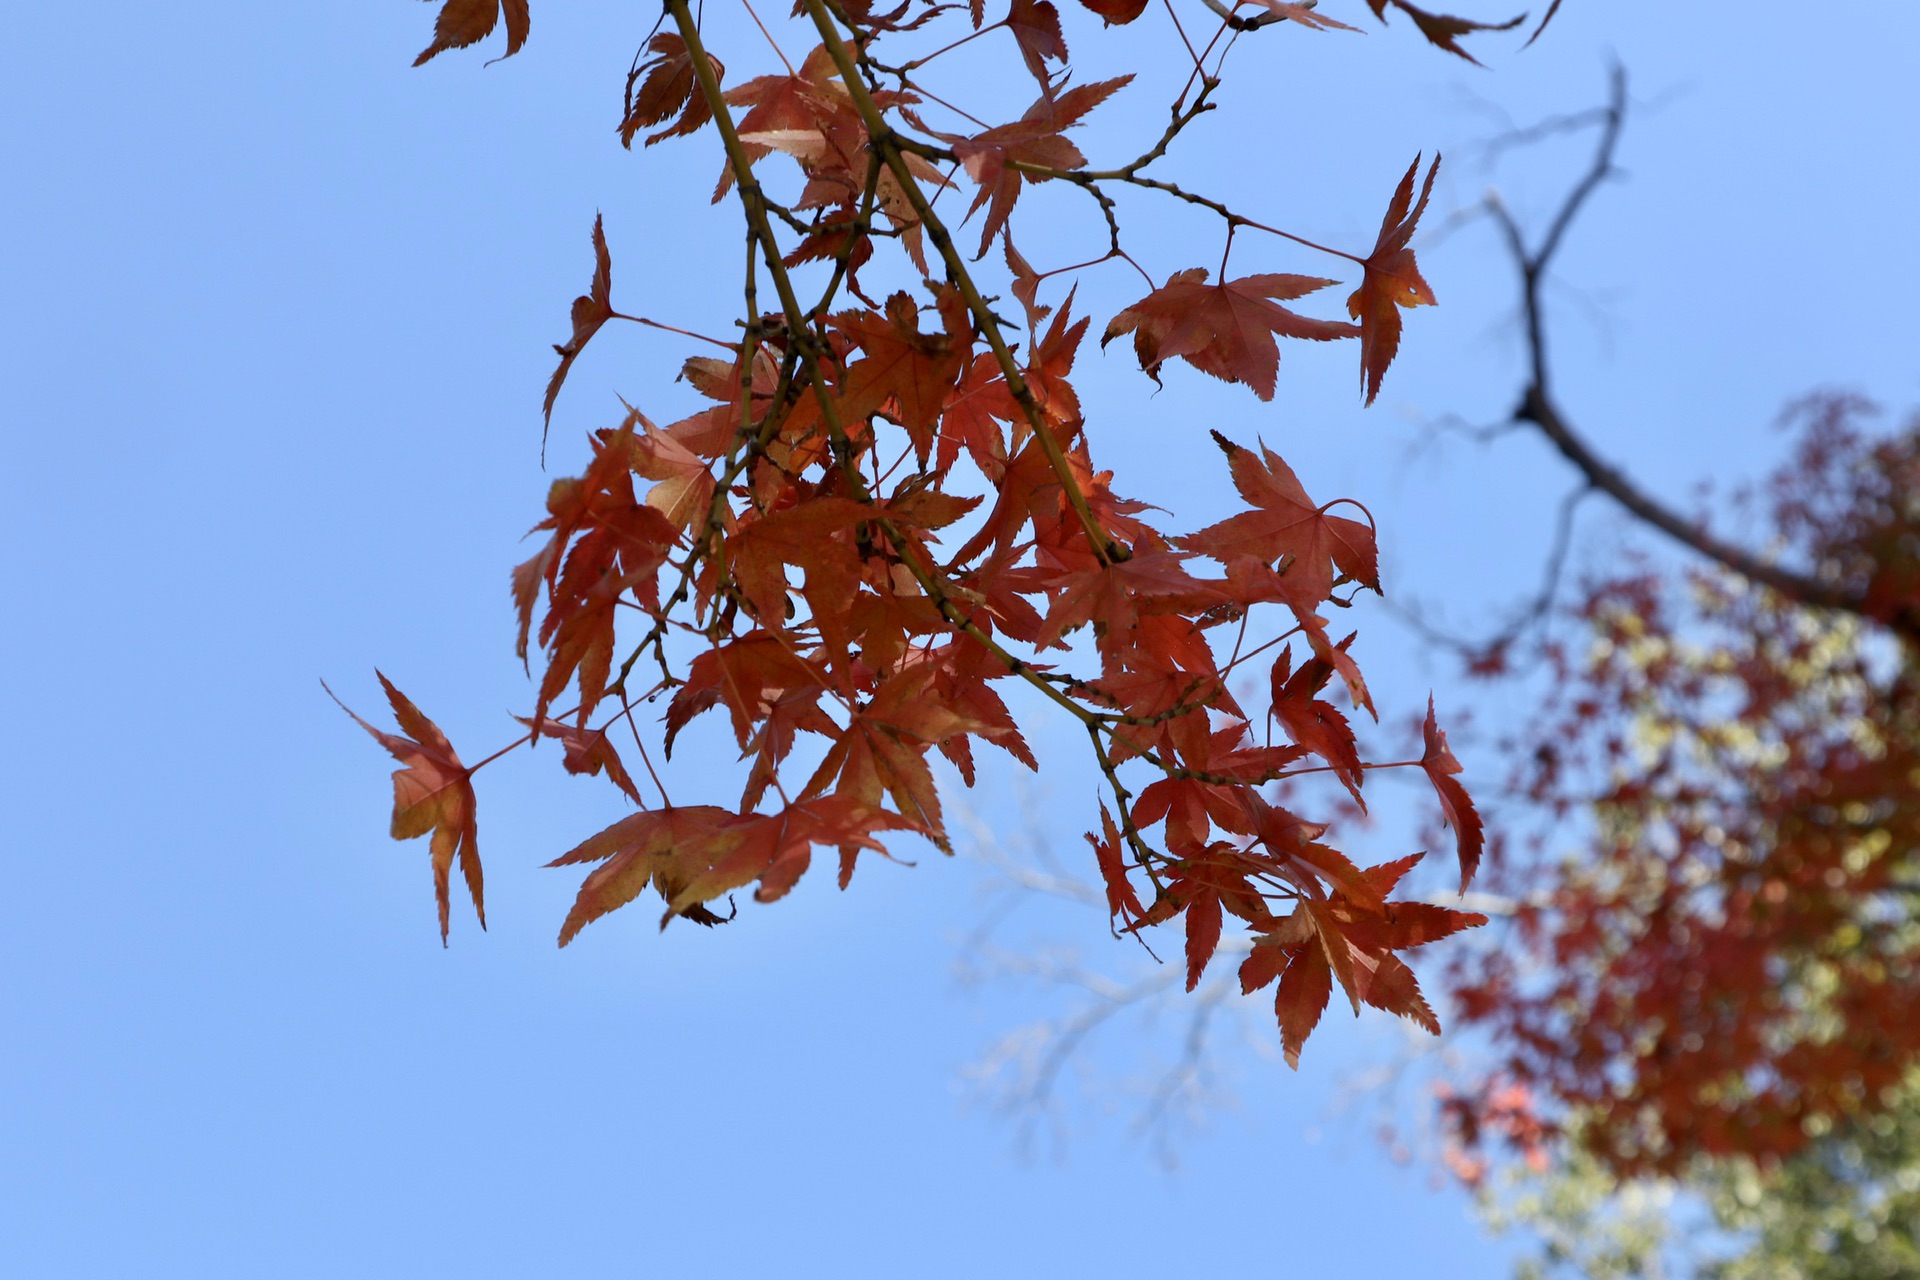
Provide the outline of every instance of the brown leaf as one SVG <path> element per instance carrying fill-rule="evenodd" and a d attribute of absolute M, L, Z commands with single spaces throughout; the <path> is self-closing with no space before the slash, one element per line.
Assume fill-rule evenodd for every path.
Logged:
<path fill-rule="evenodd" d="M 672 125 L 646 137 L 643 145 L 650 146 L 670 137 L 692 134 L 712 119 L 710 107 L 699 91 L 691 53 L 680 35 L 670 32 L 655 33 L 646 48 L 654 55 L 636 68 L 629 84 L 626 110 L 619 131 L 623 146 L 630 148 L 633 138 L 643 128 L 679 116 Z M 725 69 L 718 59 L 707 56 L 717 81 L 724 77 Z M 633 80 L 645 75 L 636 92 Z"/>
<path fill-rule="evenodd" d="M 446 0 L 437 18 L 433 42 L 418 55 L 413 64 L 418 67 L 444 50 L 468 47 L 483 39 L 493 31 L 504 8 L 507 36 L 507 46 L 503 58 L 517 53 L 526 41 L 529 31 L 528 0 Z"/>
<path fill-rule="evenodd" d="M 1562 0 L 1552 0 L 1541 21 L 1523 45 L 1523 49 L 1529 46 L 1537 40 L 1556 15 L 1561 6 Z"/>

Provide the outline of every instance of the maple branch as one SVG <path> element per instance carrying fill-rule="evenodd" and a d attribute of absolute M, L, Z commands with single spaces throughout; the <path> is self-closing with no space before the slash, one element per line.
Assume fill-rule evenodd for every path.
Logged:
<path fill-rule="evenodd" d="M 1135 825 L 1132 816 L 1131 793 L 1121 781 L 1111 755 L 1102 741 L 1099 722 L 1089 721 L 1086 725 L 1099 766 L 1115 798 L 1121 832 L 1158 893 L 1164 893 L 1165 888 L 1153 863 L 1165 858 L 1147 844 Z"/>
<path fill-rule="evenodd" d="M 808 321 L 817 320 L 828 312 L 841 284 L 850 278 L 852 256 L 862 239 L 873 234 L 872 215 L 877 199 L 878 183 L 881 167 L 877 157 L 870 157 L 868 168 L 860 201 L 845 242 L 835 255 L 833 272 L 819 300 L 808 314 Z"/>
<path fill-rule="evenodd" d="M 931 62 L 935 59 L 993 31 L 1005 28 L 1008 20 L 1003 19 L 998 22 L 984 26 L 928 54 L 910 60 L 896 69 L 876 66 L 878 69 L 891 72 L 903 78 L 910 72 Z"/>
<path fill-rule="evenodd" d="M 883 116 L 859 74 L 855 55 L 849 51 L 823 0 L 803 0 L 865 126 L 870 145 L 880 153 L 944 261 L 950 282 L 958 289 L 995 356 L 1010 393 L 1023 410 L 1041 448 L 1086 533 L 1096 555 L 1110 563 L 1130 559 L 1130 552 L 1101 530 L 1059 444 L 1048 427 L 1045 416 L 1014 359 L 996 317 L 973 280 L 963 258 L 912 173 L 895 131 Z"/>
<path fill-rule="evenodd" d="M 1004 162 L 1008 168 L 1037 177 L 1066 181 L 1086 188 L 1103 181 L 1121 181 L 1141 188 L 1159 191 L 1213 212 L 1224 219 L 1230 227 L 1245 227 L 1274 235 L 1326 254 L 1361 264 L 1366 260 L 1347 251 L 1329 247 L 1238 213 L 1222 202 L 1187 190 L 1172 182 L 1140 176 L 1129 167 L 1115 170 L 1095 171 L 1062 169 L 1008 157 Z"/>
<path fill-rule="evenodd" d="M 1043 340 L 1034 272 L 1006 243 L 1033 350 L 1014 360 L 1019 324 L 995 314 L 935 208 L 953 182 L 927 159 L 955 157 L 895 130 L 890 118 L 938 138 L 884 86 L 911 76 L 872 61 L 868 45 L 955 6 L 934 3 L 906 23 L 831 0 L 800 0 L 822 41 L 798 74 L 755 12 L 750 14 L 789 71 L 724 94 L 692 0 L 663 0 L 662 25 L 629 75 L 625 141 L 644 124 L 667 124 L 648 143 L 715 127 L 745 222 L 744 315 L 728 366 L 695 356 L 684 376 L 712 405 L 661 431 L 633 407 L 617 431 L 597 433 L 587 472 L 548 491 L 547 545 L 512 573 L 522 655 L 545 582 L 540 648 L 549 651 L 531 729 L 565 739 L 570 770 L 601 773 L 646 807 L 591 711 L 614 693 L 666 811 L 635 814 L 576 847 L 555 866 L 620 859 L 586 875 L 559 945 L 651 883 L 674 915 L 719 924 L 704 904 L 757 877 L 763 902 L 785 893 L 817 846 L 840 848 L 843 883 L 861 849 L 887 854 L 885 832 L 917 831 L 950 853 L 929 754 L 944 749 L 973 784 L 969 739 L 998 745 L 1037 768 L 1014 714 L 985 682 L 1015 675 L 1082 723 L 1118 810 L 1122 839 L 1102 805 L 1105 839 L 1093 838 L 1110 914 L 1133 934 L 1187 915 L 1187 987 L 1194 988 L 1217 946 L 1223 909 L 1273 938 L 1283 963 L 1319 964 L 1302 931 L 1350 934 L 1324 956 L 1358 1008 L 1354 974 L 1427 937 L 1350 931 L 1333 905 L 1350 898 L 1365 915 L 1387 890 L 1363 887 L 1345 861 L 1309 868 L 1289 830 L 1209 843 L 1185 806 L 1156 851 L 1137 827 L 1132 783 L 1150 767 L 1212 808 L 1220 790 L 1260 817 L 1258 789 L 1308 748 L 1217 756 L 1206 700 L 1233 712 L 1232 742 L 1248 741 L 1250 727 L 1224 687 L 1207 630 L 1230 616 L 1241 622 L 1230 673 L 1246 640 L 1247 610 L 1194 586 L 1163 535 L 1092 471 L 1067 374 L 1089 322 L 1061 308 Z M 443 734 L 388 684 L 396 720 L 421 743 L 371 730 L 413 777 L 396 783 L 395 835 L 431 834 L 444 936 L 448 863 L 457 855 L 480 908 L 470 786 Z M 738 806 L 675 809 L 640 735 L 626 681 L 650 648 L 660 665 L 667 747 L 693 718 L 724 703 L 751 768 Z M 1175 194 L 1225 217 L 1228 249 L 1243 225 L 1335 253 L 1143 174 L 1212 102 L 1220 66 L 1246 24 L 1222 26 L 1198 53 L 1168 8 L 1195 67 L 1156 143 L 1112 176 L 1063 174 L 1100 203 L 1114 255 L 1125 260 L 1110 180 Z M 1248 599 L 1290 604 L 1325 654 L 1318 604 L 1374 557 L 1371 515 L 1364 530 L 1347 519 L 1331 576 L 1314 541 L 1310 601 L 1257 589 Z M 943 333 L 922 331 L 911 290 L 874 303 L 858 274 L 882 239 L 893 241 L 937 303 Z M 949 558 L 928 548 L 983 500 L 942 488 L 962 446 L 997 497 L 980 530 Z M 610 309 L 608 252 L 595 222 L 596 277 L 576 311 L 567 361 L 607 318 L 669 328 Z M 1208 1020 L 1232 985 L 1216 981 L 1202 993 L 1182 1071 L 1157 1096 L 1155 1114 L 1195 1077 Z M 1098 639 L 1097 681 L 1056 673 L 1035 659 L 1085 627 Z M 755 159 L 777 149 L 799 161 L 802 195 L 782 205 L 756 180 Z M 825 738 L 824 758 L 791 797 L 778 774 L 798 734 Z M 1316 753 L 1358 787 L 1345 720 L 1326 718 Z M 434 53 L 465 34 L 475 0 L 447 0 Z M 628 609 L 647 611 L 652 625 L 607 684 L 612 648 L 639 626 Z M 1052 100 L 1042 57 L 1065 58 L 1007 19 Z M 548 721 L 553 695 L 578 684 L 578 726 Z M 1285 539 L 1257 558 L 1282 574 L 1309 552 Z M 1106 81 L 1054 121 L 1064 130 L 1124 81 Z M 816 263 L 827 283 L 811 309 L 800 302 L 801 263 Z M 425 813 L 407 788 L 453 785 L 460 794 Z M 1020 185 L 1016 168 L 989 214 L 998 227 Z M 1395 1010 L 1433 1024 L 1410 982 Z M 510 53 L 525 36 L 524 5 L 508 6 Z M 1327 679 L 1296 681 L 1274 699 L 1311 698 Z M 1269 905 L 1286 898 L 1319 915 L 1279 918 Z M 932 238 L 946 280 L 930 275 L 922 237 Z M 706 646 L 675 676 L 682 640 Z M 1299 487 L 1276 459 L 1267 486 Z M 1072 148 L 1037 146 L 1032 154 L 1081 160 Z M 1290 1058 L 1302 1035 L 1280 1010 Z M 1341 666 L 1350 692 L 1366 697 L 1352 665 Z M 833 312 L 843 289 L 866 309 Z M 1157 890 L 1151 910 L 1138 902 L 1142 879 Z M 762 268 L 778 304 L 762 311 Z M 1140 550 L 1139 576 L 1113 572 Z M 1442 804 L 1469 803 L 1450 782 Z M 776 790 L 786 810 L 758 812 Z M 896 426 L 908 438 L 890 467 Z M 680 577 L 659 605 L 664 573 Z"/>
<path fill-rule="evenodd" d="M 1207 100 L 1220 83 L 1217 79 L 1202 80 L 1202 91 L 1184 110 L 1177 101 L 1170 109 L 1171 120 L 1154 146 L 1134 160 L 1114 171 L 1115 175 L 1130 176 L 1164 157 L 1174 138 L 1200 115 L 1217 108 Z"/>
<path fill-rule="evenodd" d="M 730 344 L 715 338 L 676 326 L 617 311 L 609 311 L 607 318 L 624 320 L 655 329 L 687 337 L 725 349 L 731 349 Z"/>
<path fill-rule="evenodd" d="M 757 235 L 787 319 L 790 343 L 804 364 L 830 434 L 845 439 L 836 404 L 818 374 L 811 335 L 763 208 L 764 199 L 699 36 L 686 0 L 665 0 L 691 53 L 695 74 L 723 141 L 752 233 Z M 878 519 L 912 576 L 947 621 L 982 645 L 1013 674 L 1020 677 L 1089 725 L 1093 715 L 1044 680 L 1029 664 L 1009 652 L 955 606 L 944 582 L 908 548 L 907 542 L 892 521 Z M 851 65 L 844 45 L 817 0 L 808 0 L 816 21 L 833 41 L 829 46 L 849 88 L 873 114 L 869 121 L 869 137 L 874 122 L 887 129 Z M 918 209 L 932 236 L 936 228 L 899 151 L 880 151 L 906 189 L 919 199 Z M 949 255 L 948 266 L 957 270 L 981 313 L 992 319 L 958 259 Z M 1011 387 L 1018 376 L 996 328 L 990 330 Z M 849 477 L 859 501 L 872 503 L 864 481 L 855 467 Z M 714 504 L 724 503 L 727 486 L 740 468 L 729 463 L 727 480 L 716 486 Z M 778 418 L 770 412 L 759 433 L 762 446 L 778 428 Z M 1023 403 L 1037 417 L 1040 409 L 1022 382 Z M 1082 494 L 1078 504 L 1092 533 L 1095 527 Z M 952 245 L 942 228 L 934 239 L 951 255 Z M 1068 473 L 1064 479 L 1070 495 L 1079 495 Z M 1053 444 L 1041 423 L 1042 438 Z"/>
<path fill-rule="evenodd" d="M 639 731 L 637 722 L 633 715 L 633 705 L 623 689 L 620 694 L 623 710 L 620 717 L 626 719 L 643 763 L 660 796 L 664 806 L 672 809 L 673 803 L 662 781 L 651 760 Z M 611 726 L 610 722 L 599 731 L 603 734 Z"/>
<path fill-rule="evenodd" d="M 1800 604 L 1847 613 L 1885 625 L 1911 640 L 1920 640 L 1920 616 L 1910 612 L 1889 619 L 1871 609 L 1863 593 L 1789 569 L 1715 536 L 1697 521 L 1688 520 L 1636 484 L 1623 470 L 1603 460 L 1551 398 L 1542 282 L 1575 219 L 1602 183 L 1617 172 L 1614 159 L 1626 118 L 1628 77 L 1617 62 L 1609 73 L 1609 104 L 1598 113 L 1602 128 L 1592 161 L 1563 201 L 1537 247 L 1530 249 L 1518 223 L 1497 197 L 1490 197 L 1486 207 L 1501 231 L 1520 274 L 1529 379 L 1511 420 L 1532 425 L 1580 472 L 1590 486 L 1605 493 L 1636 518 L 1727 569 Z"/>
<path fill-rule="evenodd" d="M 789 76 L 795 75 L 794 67 L 782 48 L 756 12 L 750 0 L 742 0 L 743 5 L 754 23 L 781 61 Z"/>

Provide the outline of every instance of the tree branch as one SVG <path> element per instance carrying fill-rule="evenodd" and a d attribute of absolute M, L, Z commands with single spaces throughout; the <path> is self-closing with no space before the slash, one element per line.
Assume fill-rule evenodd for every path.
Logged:
<path fill-rule="evenodd" d="M 1803 605 L 1846 612 L 1888 626 L 1910 640 L 1920 640 L 1920 619 L 1904 616 L 1888 619 L 1871 610 L 1862 593 L 1781 566 L 1723 540 L 1664 504 L 1636 484 L 1624 471 L 1602 459 L 1551 396 L 1541 282 L 1579 213 L 1599 186 L 1616 172 L 1614 159 L 1626 116 L 1627 80 L 1624 68 L 1617 64 L 1611 69 L 1609 103 L 1598 115 L 1603 124 L 1593 160 L 1559 207 L 1538 247 L 1529 250 L 1519 225 L 1496 197 L 1487 204 L 1521 273 L 1523 316 L 1530 376 L 1512 420 L 1533 425 L 1587 480 L 1638 519 L 1735 573 Z"/>

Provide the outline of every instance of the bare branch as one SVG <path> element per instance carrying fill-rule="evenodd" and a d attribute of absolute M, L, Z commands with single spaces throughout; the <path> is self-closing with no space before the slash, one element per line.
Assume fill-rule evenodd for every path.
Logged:
<path fill-rule="evenodd" d="M 1616 172 L 1615 155 L 1626 117 L 1627 81 L 1624 69 L 1616 64 L 1611 71 L 1609 101 L 1593 159 L 1556 212 L 1538 246 L 1530 250 L 1515 218 L 1494 198 L 1487 205 L 1520 272 L 1529 379 L 1512 420 L 1532 424 L 1583 476 L 1590 487 L 1602 491 L 1637 518 L 1725 568 L 1801 604 L 1844 612 L 1888 625 L 1910 640 L 1920 640 L 1920 618 L 1910 613 L 1890 619 L 1879 616 L 1859 592 L 1791 570 L 1723 540 L 1654 498 L 1619 468 L 1602 459 L 1551 397 L 1541 282 L 1575 220 L 1602 183 Z"/>

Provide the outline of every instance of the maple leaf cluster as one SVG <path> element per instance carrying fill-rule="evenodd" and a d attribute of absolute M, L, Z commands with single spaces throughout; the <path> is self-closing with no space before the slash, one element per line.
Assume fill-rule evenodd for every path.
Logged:
<path fill-rule="evenodd" d="M 1239 976 L 1246 992 L 1269 987 L 1290 1062 L 1338 987 L 1356 1012 L 1364 1002 L 1439 1029 L 1403 953 L 1485 921 L 1480 916 L 1394 896 L 1421 853 L 1359 866 L 1306 811 L 1317 783 L 1361 808 L 1369 772 L 1401 766 L 1425 773 L 1455 834 L 1462 886 L 1480 859 L 1481 825 L 1430 704 L 1421 760 L 1369 762 L 1329 690 L 1375 714 L 1349 635 L 1333 637 L 1328 612 L 1380 587 L 1374 527 L 1363 507 L 1315 501 L 1279 454 L 1213 434 L 1245 509 L 1191 532 L 1164 527 L 1098 467 L 1072 374 L 1090 324 L 1054 277 L 1105 266 L 1138 271 L 1108 188 L 1193 201 L 1147 172 L 1179 133 L 1211 108 L 1231 36 L 1259 26 L 1228 9 L 1175 103 L 1167 136 L 1131 164 L 1096 170 L 1069 133 L 1135 78 L 1068 84 L 1063 16 L 1050 0 L 1013 0 L 1003 17 L 916 1 L 795 5 L 812 50 L 732 87 L 685 0 L 667 0 L 665 21 L 636 56 L 618 132 L 625 143 L 712 138 L 725 156 L 714 199 L 736 198 L 752 244 L 737 340 L 712 340 L 682 371 L 706 407 L 662 426 L 639 409 L 593 436 L 585 470 L 551 484 L 537 550 L 511 573 L 521 655 L 538 676 L 524 743 L 557 739 L 567 771 L 604 778 L 637 809 L 552 862 L 587 870 L 559 942 L 653 889 L 668 921 L 726 922 L 738 891 L 778 900 L 825 849 L 846 886 L 860 857 L 908 835 L 950 850 L 934 758 L 972 785 L 982 744 L 1039 767 L 1005 692 L 1015 683 L 1082 727 L 1108 792 L 1090 841 L 1119 935 L 1181 927 L 1189 986 L 1199 982 L 1230 916 L 1254 938 Z M 1130 334 L 1141 368 L 1157 380 L 1170 359 L 1273 397 L 1282 340 L 1359 340 L 1364 398 L 1372 402 L 1400 344 L 1403 308 L 1434 302 L 1410 248 L 1439 160 L 1414 201 L 1418 159 L 1397 189 L 1370 254 L 1325 249 L 1201 198 L 1226 237 L 1253 231 L 1359 268 L 1347 319 L 1318 319 L 1284 307 L 1335 283 L 1318 275 L 1178 269 L 1107 323 L 1101 345 Z M 406 739 L 369 730 L 410 768 L 396 777 L 396 837 L 431 831 L 443 923 L 449 859 L 457 849 L 479 903 L 470 777 L 436 728 L 388 686 Z M 1037 272 L 1013 244 L 1023 192 L 1052 181 L 1090 193 L 1110 243 L 1094 263 Z M 995 124 L 960 111 L 924 79 L 949 47 L 998 37 L 1039 88 L 1018 119 Z M 731 734 L 743 768 L 737 801 L 675 805 L 656 764 L 697 721 Z M 545 396 L 549 421 L 578 354 L 613 320 L 688 331 L 614 310 L 612 253 L 596 218 L 593 273 Z M 481 40 L 505 12 L 511 54 L 526 38 L 525 4 L 446 0 L 427 57 Z M 980 226 L 976 259 L 965 259 L 933 199 L 966 182 Z M 1392 0 L 1443 48 L 1470 30 Z M 1001 265 L 1025 325 L 1002 316 L 981 282 Z M 1145 0 L 1082 0 L 1109 25 L 1139 20 Z M 1267 6 L 1302 30 L 1342 29 L 1304 5 Z M 1233 689 L 1257 664 L 1266 670 L 1264 706 Z M 957 41 L 931 34 L 970 21 Z"/>
<path fill-rule="evenodd" d="M 1765 489 L 1765 519 L 1812 578 L 1859 587 L 1888 631 L 1851 616 L 1809 608 L 1720 569 L 1672 576 L 1653 564 L 1590 584 L 1577 608 L 1585 650 L 1550 649 L 1553 691 L 1515 753 L 1527 762 L 1513 783 L 1545 821 L 1533 858 L 1510 858 L 1501 885 L 1522 899 L 1514 945 L 1459 956 L 1447 977 L 1463 1016 L 1493 1032 L 1502 1055 L 1486 1088 L 1449 1099 L 1449 1114 L 1462 1137 L 1521 1132 L 1545 1117 L 1576 1115 L 1581 1144 L 1618 1173 L 1677 1172 L 1694 1156 L 1787 1157 L 1835 1125 L 1872 1119 L 1920 1062 L 1920 925 L 1912 899 L 1920 883 L 1920 664 L 1894 628 L 1920 608 L 1920 422 L 1878 440 L 1861 431 L 1862 402 L 1822 397 L 1800 406 L 1802 445 Z M 1574 820 L 1588 852 L 1570 860 L 1544 843 Z M 1525 1117 L 1496 1102 L 1518 1089 L 1536 1101 Z"/>

